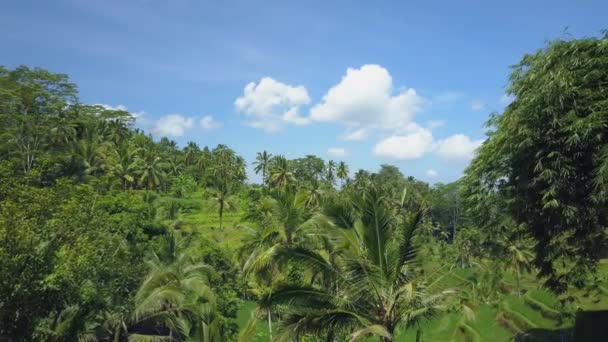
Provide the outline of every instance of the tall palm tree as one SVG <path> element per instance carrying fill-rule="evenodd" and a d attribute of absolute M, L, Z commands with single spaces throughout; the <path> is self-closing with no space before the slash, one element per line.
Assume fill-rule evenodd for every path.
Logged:
<path fill-rule="evenodd" d="M 127 190 L 135 181 L 135 174 L 137 167 L 137 162 L 135 157 L 140 150 L 129 143 L 125 142 L 119 145 L 112 144 L 106 148 L 105 161 L 107 173 L 120 180 L 123 190 Z"/>
<path fill-rule="evenodd" d="M 238 181 L 242 181 L 246 180 L 247 176 L 246 175 L 246 163 L 244 158 L 240 156 L 236 156 L 234 160 L 234 176 Z"/>
<path fill-rule="evenodd" d="M 140 156 L 137 160 L 137 168 L 139 172 L 139 182 L 148 190 L 156 190 L 161 184 L 164 178 L 167 167 L 167 163 L 152 150 L 143 150 L 143 156 Z"/>
<path fill-rule="evenodd" d="M 274 157 L 271 164 L 270 171 L 270 183 L 274 186 L 280 189 L 285 189 L 295 181 L 294 175 L 291 169 L 289 161 L 283 156 L 279 155 Z"/>
<path fill-rule="evenodd" d="M 136 306 L 134 312 L 132 333 L 129 338 L 130 341 L 181 341 L 188 337 L 195 337 L 197 341 L 208 342 L 222 341 L 219 327 L 220 323 L 215 312 L 215 296 L 209 285 L 207 275 L 213 271 L 211 267 L 198 261 L 193 250 L 186 249 L 185 241 L 179 238 L 174 233 L 166 237 L 163 254 L 153 253 L 147 262 L 149 271 L 135 297 Z"/>
<path fill-rule="evenodd" d="M 168 170 L 171 175 L 176 177 L 181 175 L 184 169 L 184 162 L 183 162 L 178 154 L 170 154 L 167 158 L 167 163 Z"/>
<path fill-rule="evenodd" d="M 184 149 L 184 162 L 186 166 L 189 166 L 195 164 L 197 160 L 197 155 L 199 154 L 200 150 L 199 146 L 194 142 L 190 141 Z"/>
<path fill-rule="evenodd" d="M 352 204 L 340 201 L 328 205 L 325 211 L 326 223 L 324 229 L 339 248 L 338 262 L 331 262 L 329 257 L 322 253 L 305 250 L 297 246 L 288 246 L 280 253 L 275 253 L 276 258 L 298 263 L 313 275 L 311 280 L 298 283 L 286 283 L 275 287 L 262 302 L 283 312 L 282 333 L 285 338 L 296 338 L 309 334 L 326 334 L 328 340 L 350 336 L 350 341 L 358 341 L 374 335 L 385 341 L 393 341 L 395 331 L 398 327 L 405 328 L 414 326 L 434 315 L 438 311 L 443 300 L 449 292 L 441 290 L 438 280 L 431 281 L 432 276 L 424 276 L 416 265 L 417 250 L 414 244 L 413 238 L 421 221 L 422 211 L 397 216 L 382 190 L 371 186 L 364 195 L 354 199 Z"/>
<path fill-rule="evenodd" d="M 225 211 L 230 211 L 236 209 L 236 204 L 232 196 L 232 188 L 233 184 L 229 181 L 227 182 L 223 180 L 216 177 L 212 177 L 212 183 L 210 188 L 211 192 L 211 196 L 213 203 L 217 206 L 219 217 L 219 227 L 220 231 L 223 230 L 223 216 Z"/>
<path fill-rule="evenodd" d="M 281 272 L 280 257 L 284 251 L 296 246 L 303 250 L 307 250 L 311 242 L 308 233 L 310 228 L 311 212 L 291 190 L 275 193 L 276 199 L 266 198 L 259 203 L 256 209 L 263 214 L 248 218 L 257 223 L 256 229 L 247 228 L 247 234 L 238 253 L 242 261 L 244 271 L 246 275 L 255 278 L 249 283 L 250 291 L 256 299 L 257 307 L 245 329 L 241 332 L 240 341 L 247 341 L 251 339 L 251 334 L 255 333 L 255 327 L 258 319 L 267 319 L 269 336 L 272 336 L 272 325 L 273 307 L 265 299 L 273 290 L 272 285 L 286 278 Z"/>
<path fill-rule="evenodd" d="M 335 161 L 331 160 L 329 160 L 326 166 L 326 179 L 329 183 L 333 185 L 335 184 L 336 170 L 336 165 Z"/>
<path fill-rule="evenodd" d="M 254 162 L 256 175 L 257 174 L 262 173 L 262 177 L 263 185 L 267 185 L 267 176 L 271 161 L 272 157 L 272 154 L 268 153 L 265 149 L 262 153 L 258 152 L 256 156 L 256 161 Z"/>
<path fill-rule="evenodd" d="M 344 182 L 348 177 L 349 173 L 349 169 L 347 164 L 343 161 L 340 161 L 337 167 L 336 175 L 341 181 L 341 186 L 342 186 Z"/>

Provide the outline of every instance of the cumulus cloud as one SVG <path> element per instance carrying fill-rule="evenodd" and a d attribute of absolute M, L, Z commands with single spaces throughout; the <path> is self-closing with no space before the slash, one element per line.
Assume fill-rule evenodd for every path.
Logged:
<path fill-rule="evenodd" d="M 292 108 L 288 110 L 288 111 L 284 113 L 282 117 L 284 121 L 298 125 L 306 125 L 310 122 L 309 118 L 305 117 L 299 115 L 298 110 L 298 108 Z"/>
<path fill-rule="evenodd" d="M 441 127 L 445 125 L 446 123 L 446 121 L 444 120 L 432 120 L 428 121 L 427 125 L 429 129 L 433 129 Z"/>
<path fill-rule="evenodd" d="M 196 119 L 192 117 L 186 117 L 179 114 L 169 114 L 158 119 L 154 125 L 153 129 L 152 129 L 154 133 L 160 136 L 177 137 L 184 135 L 185 132 L 192 127 Z"/>
<path fill-rule="evenodd" d="M 438 172 L 433 169 L 430 169 L 426 171 L 426 175 L 431 178 L 434 178 L 438 176 Z"/>
<path fill-rule="evenodd" d="M 471 109 L 474 111 L 480 111 L 486 108 L 487 106 L 487 105 L 484 101 L 478 100 L 473 100 L 471 103 Z"/>
<path fill-rule="evenodd" d="M 330 156 L 335 157 L 344 157 L 348 155 L 348 151 L 344 148 L 340 147 L 332 147 L 327 150 L 327 154 Z"/>
<path fill-rule="evenodd" d="M 474 150 L 483 143 L 484 139 L 474 140 L 467 136 L 462 134 L 456 134 L 438 141 L 436 148 L 436 154 L 441 157 L 448 160 L 470 160 L 474 155 Z"/>
<path fill-rule="evenodd" d="M 311 108 L 310 117 L 311 121 L 326 122 L 333 122 L 349 126 L 355 129 L 364 128 L 380 128 L 391 129 L 408 124 L 416 113 L 420 111 L 424 101 L 413 88 L 403 89 L 395 94 L 392 78 L 386 69 L 378 65 L 364 65 L 358 69 L 349 68 L 339 83 L 330 88 L 323 98 L 321 102 Z"/>
<path fill-rule="evenodd" d="M 264 77 L 258 83 L 252 82 L 246 85 L 242 96 L 236 99 L 235 103 L 235 107 L 237 111 L 245 115 L 248 119 L 247 124 L 255 128 L 258 128 L 268 132 L 274 132 L 282 129 L 287 123 L 291 123 L 301 125 L 308 123 L 308 119 L 299 115 L 299 108 L 304 105 L 310 103 L 310 98 L 306 89 L 304 86 L 292 86 L 275 80 L 269 77 Z"/>
<path fill-rule="evenodd" d="M 223 125 L 212 117 L 214 116 L 208 115 L 204 115 L 199 121 L 199 123 L 203 130 L 208 131 L 216 129 L 221 127 Z"/>
<path fill-rule="evenodd" d="M 373 150 L 374 155 L 385 158 L 401 160 L 406 160 L 417 159 L 422 157 L 433 149 L 433 137 L 430 130 L 422 127 L 418 127 L 407 134 L 397 134 L 387 137 L 376 144 Z"/>

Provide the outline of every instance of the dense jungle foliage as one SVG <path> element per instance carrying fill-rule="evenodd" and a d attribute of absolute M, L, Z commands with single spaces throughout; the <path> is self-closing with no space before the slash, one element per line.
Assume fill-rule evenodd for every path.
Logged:
<path fill-rule="evenodd" d="M 582 340 L 585 313 L 608 309 L 608 229 L 608 37 L 550 42 L 545 48 L 523 57 L 513 68 L 507 92 L 515 98 L 503 113 L 493 113 L 487 124 L 489 134 L 462 179 L 450 184 L 429 184 L 402 173 L 395 165 L 381 165 L 377 171 L 351 170 L 347 164 L 310 155 L 292 159 L 263 150 L 255 156 L 254 170 L 262 179 L 261 185 L 248 182 L 245 159 L 226 145 L 203 147 L 191 141 L 184 147 L 165 137 L 158 140 L 133 126 L 135 118 L 128 112 L 79 102 L 77 87 L 65 75 L 23 66 L 12 69 L 0 67 L 0 341 L 391 341 Z"/>

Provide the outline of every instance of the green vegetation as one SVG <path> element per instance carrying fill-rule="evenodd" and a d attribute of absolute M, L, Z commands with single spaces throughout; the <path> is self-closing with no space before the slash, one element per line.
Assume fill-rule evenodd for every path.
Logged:
<path fill-rule="evenodd" d="M 326 161 L 312 154 L 292 160 L 263 150 L 255 156 L 255 169 L 263 184 L 247 183 L 245 159 L 226 145 L 202 148 L 192 141 L 182 148 L 165 137 L 157 141 L 134 127 L 130 113 L 80 103 L 75 85 L 64 75 L 23 67 L 0 70 L 0 340 L 5 341 L 284 341 L 566 341 L 576 339 L 574 326 L 604 328 L 590 311 L 608 310 L 608 289 L 606 180 L 608 175 L 608 38 L 550 42 L 548 47 L 524 58 L 514 68 L 509 89 L 515 99 L 503 113 L 491 116 L 488 138 L 460 181 L 432 186 L 413 177 L 405 177 L 396 166 L 382 164 L 377 172 L 350 170 L 346 162 Z"/>

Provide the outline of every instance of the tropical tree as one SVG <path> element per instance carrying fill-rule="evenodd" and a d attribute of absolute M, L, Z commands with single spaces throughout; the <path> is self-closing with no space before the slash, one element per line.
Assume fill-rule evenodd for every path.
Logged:
<path fill-rule="evenodd" d="M 161 184 L 164 178 L 167 165 L 160 156 L 158 156 L 152 151 L 144 151 L 144 156 L 137 159 L 137 168 L 139 175 L 139 182 L 148 190 L 156 190 Z"/>
<path fill-rule="evenodd" d="M 195 143 L 191 141 L 190 141 L 184 149 L 184 162 L 186 166 L 194 165 L 197 161 L 197 155 L 199 154 L 200 150 L 199 146 Z"/>
<path fill-rule="evenodd" d="M 232 191 L 233 183 L 230 181 L 227 182 L 221 179 L 217 178 L 212 178 L 210 189 L 212 202 L 217 207 L 219 218 L 219 229 L 223 231 L 223 216 L 225 211 L 231 211 L 236 209 L 236 203 L 232 195 Z"/>
<path fill-rule="evenodd" d="M 281 327 L 282 338 L 296 338 L 309 334 L 316 335 L 325 334 L 328 340 L 339 338 L 343 340 L 348 336 L 351 341 L 358 341 L 370 336 L 377 336 L 384 341 L 392 341 L 397 328 L 405 328 L 414 326 L 433 316 L 441 307 L 442 301 L 449 292 L 440 290 L 439 280 L 430 281 L 433 276 L 424 276 L 416 265 L 416 249 L 413 239 L 423 214 L 422 210 L 397 218 L 387 198 L 383 196 L 384 191 L 370 187 L 363 196 L 353 199 L 353 204 L 337 200 L 325 208 L 325 223 L 321 231 L 326 231 L 339 248 L 336 262 L 331 262 L 327 254 L 316 252 L 298 245 L 290 245 L 274 252 L 275 259 L 298 264 L 311 272 L 311 280 L 300 283 L 288 282 L 275 286 L 262 302 L 280 312 L 284 318 Z"/>
<path fill-rule="evenodd" d="M 281 189 L 285 189 L 292 184 L 295 180 L 294 175 L 290 167 L 289 161 L 283 156 L 279 155 L 280 156 L 275 156 L 272 160 L 270 171 L 270 183 L 275 187 Z"/>
<path fill-rule="evenodd" d="M 503 236 L 499 242 L 505 249 L 506 254 L 504 259 L 507 269 L 513 271 L 515 273 L 516 281 L 516 288 L 518 297 L 521 297 L 521 277 L 522 273 L 527 273 L 531 271 L 531 266 L 535 256 L 531 250 L 532 245 L 532 241 L 528 238 L 517 236 L 514 238 L 509 238 Z"/>
<path fill-rule="evenodd" d="M 258 152 L 256 156 L 256 161 L 254 162 L 256 175 L 257 174 L 262 173 L 262 180 L 264 185 L 268 184 L 267 183 L 267 176 L 271 161 L 272 157 L 272 154 L 268 153 L 265 149 L 262 153 Z"/>
<path fill-rule="evenodd" d="M 186 241 L 180 238 L 175 234 L 169 234 L 165 239 L 162 252 L 152 254 L 147 262 L 149 270 L 147 275 L 136 295 L 136 303 L 131 330 L 130 341 L 182 340 L 188 337 L 194 337 L 198 341 L 222 341 L 220 322 L 215 311 L 215 296 L 208 282 L 208 274 L 213 271 L 211 267 L 196 260 L 194 251 L 186 249 Z"/>
<path fill-rule="evenodd" d="M 299 196 L 290 191 L 282 191 L 275 194 L 275 198 L 265 198 L 258 204 L 257 208 L 261 215 L 257 214 L 247 217 L 257 223 L 257 227 L 245 229 L 247 234 L 238 253 L 241 259 L 246 276 L 252 278 L 249 284 L 250 293 L 256 298 L 257 307 L 245 329 L 241 333 L 240 340 L 245 341 L 249 340 L 254 332 L 258 319 L 267 319 L 269 336 L 272 336 L 272 325 L 273 307 L 265 299 L 273 290 L 273 285 L 285 279 L 286 274 L 282 272 L 282 263 L 279 257 L 297 245 L 302 250 L 308 250 L 311 240 L 309 233 L 311 213 L 301 200 Z"/>
<path fill-rule="evenodd" d="M 608 138 L 606 127 L 608 104 L 608 75 L 605 71 L 608 67 L 608 35 L 600 38 L 591 38 L 551 42 L 546 48 L 525 56 L 513 69 L 508 90 L 513 99 L 502 114 L 493 116 L 487 124 L 491 129 L 486 140 L 478 150 L 478 154 L 466 171 L 464 182 L 468 212 L 481 228 L 496 229 L 491 219 L 492 213 L 501 210 L 525 228 L 536 242 L 534 264 L 539 270 L 538 276 L 546 280 L 546 285 L 558 291 L 564 291 L 569 285 L 583 286 L 588 274 L 595 272 L 597 263 L 608 245 L 606 230 L 608 226 Z"/>
<path fill-rule="evenodd" d="M 129 143 L 126 142 L 119 145 L 115 145 L 113 144 L 106 147 L 104 155 L 104 161 L 106 172 L 118 180 L 121 184 L 123 190 L 127 190 L 135 181 L 137 165 L 137 162 L 135 158 L 139 150 Z"/>
<path fill-rule="evenodd" d="M 335 184 L 336 172 L 336 165 L 335 161 L 331 160 L 330 159 L 327 163 L 325 172 L 326 179 L 329 183 L 333 185 Z"/>
<path fill-rule="evenodd" d="M 348 166 L 344 161 L 340 161 L 338 164 L 336 172 L 336 176 L 341 180 L 341 185 L 343 185 L 345 180 L 349 177 L 349 170 Z"/>

